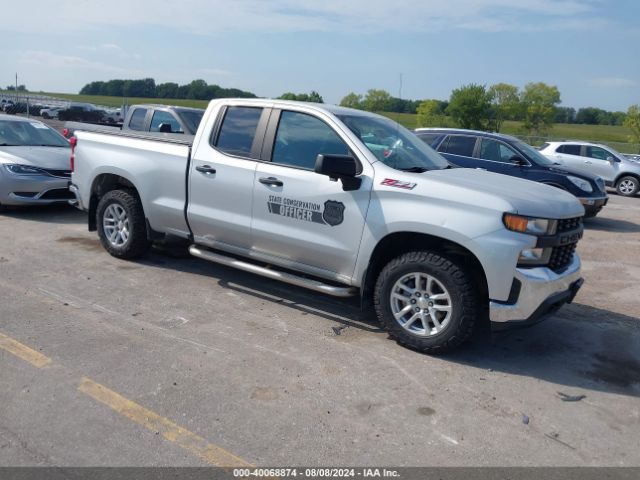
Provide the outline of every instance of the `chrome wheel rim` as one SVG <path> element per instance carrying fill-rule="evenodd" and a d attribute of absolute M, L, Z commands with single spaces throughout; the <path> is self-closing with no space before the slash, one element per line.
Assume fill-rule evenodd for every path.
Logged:
<path fill-rule="evenodd" d="M 619 185 L 619 189 L 621 193 L 626 194 L 631 194 L 634 190 L 636 186 L 634 182 L 631 180 L 623 180 Z"/>
<path fill-rule="evenodd" d="M 125 209 L 120 204 L 110 204 L 106 209 L 103 218 L 103 227 L 106 238 L 112 246 L 119 247 L 123 246 L 128 240 L 130 235 L 129 220 Z"/>
<path fill-rule="evenodd" d="M 443 331 L 449 324 L 453 311 L 451 297 L 444 285 L 434 277 L 428 274 L 420 272 L 414 272 L 405 275 L 395 282 L 391 290 L 390 299 L 392 314 L 400 326 L 411 334 L 422 337 L 427 337 L 435 335 Z"/>

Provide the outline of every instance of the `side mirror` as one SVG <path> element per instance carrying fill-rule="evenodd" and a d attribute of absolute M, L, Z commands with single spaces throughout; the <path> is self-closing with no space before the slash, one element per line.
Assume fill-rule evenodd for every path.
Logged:
<path fill-rule="evenodd" d="M 510 163 L 516 164 L 514 165 L 524 166 L 528 165 L 528 162 L 518 155 L 514 155 L 509 159 Z"/>
<path fill-rule="evenodd" d="M 332 181 L 342 180 L 343 190 L 356 190 L 360 187 L 361 179 L 357 178 L 358 170 L 358 165 L 356 159 L 349 155 L 321 154 L 317 156 L 314 171 L 319 174 L 329 176 Z"/>
<path fill-rule="evenodd" d="M 609 156 L 605 159 L 611 164 L 613 164 L 617 162 L 618 161 L 615 157 L 611 156 Z"/>

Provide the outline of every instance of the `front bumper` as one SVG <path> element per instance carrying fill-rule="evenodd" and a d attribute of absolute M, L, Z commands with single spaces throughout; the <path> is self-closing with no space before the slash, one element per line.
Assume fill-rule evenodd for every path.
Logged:
<path fill-rule="evenodd" d="M 0 176 L 0 204 L 13 206 L 28 205 L 43 205 L 62 202 L 65 203 L 74 196 L 68 190 L 68 179 L 56 177 L 35 175 L 33 176 L 15 176 L 4 174 Z"/>
<path fill-rule="evenodd" d="M 584 207 L 585 211 L 585 217 L 592 217 L 596 216 L 603 207 L 607 204 L 609 197 L 606 195 L 601 197 L 579 197 L 578 199 Z"/>
<path fill-rule="evenodd" d="M 506 302 L 490 301 L 490 319 L 494 328 L 501 328 L 535 323 L 564 304 L 572 302 L 583 282 L 580 276 L 581 263 L 578 255 L 574 254 L 573 259 L 565 271 L 559 274 L 545 267 L 527 268 L 516 268 L 515 280 L 521 285 L 516 300 Z"/>

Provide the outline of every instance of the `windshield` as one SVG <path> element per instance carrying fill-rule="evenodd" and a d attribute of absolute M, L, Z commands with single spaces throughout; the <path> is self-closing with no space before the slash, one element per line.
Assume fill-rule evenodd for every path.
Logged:
<path fill-rule="evenodd" d="M 188 133 L 194 136 L 205 111 L 184 110 L 180 110 L 179 113 L 181 117 L 185 123 L 189 131 Z"/>
<path fill-rule="evenodd" d="M 60 134 L 43 123 L 35 121 L 7 121 L 0 120 L 0 146 L 40 146 L 69 147 L 68 141 Z"/>
<path fill-rule="evenodd" d="M 394 169 L 417 172 L 444 169 L 448 167 L 448 163 L 443 157 L 408 130 L 395 122 L 382 117 L 363 115 L 336 115 L 348 128 L 359 137 L 375 157 L 380 161 Z"/>
<path fill-rule="evenodd" d="M 553 166 L 555 163 L 543 155 L 536 149 L 528 144 L 522 141 L 516 139 L 513 143 L 517 147 L 521 150 L 535 163 L 539 165 L 546 166 Z"/>

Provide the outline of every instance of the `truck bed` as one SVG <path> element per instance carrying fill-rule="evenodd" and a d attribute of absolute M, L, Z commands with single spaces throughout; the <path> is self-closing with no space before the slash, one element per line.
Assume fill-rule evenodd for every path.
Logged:
<path fill-rule="evenodd" d="M 81 159 L 75 162 L 74 179 L 81 184 L 90 183 L 90 179 L 95 178 L 95 182 L 103 181 L 105 177 L 102 173 L 121 176 L 137 186 L 147 219 L 151 227 L 186 238 L 189 233 L 184 213 L 187 197 L 187 172 L 190 159 L 191 139 L 182 138 L 178 139 L 117 130 L 92 131 L 76 130 L 75 135 L 77 139 L 76 158 Z M 89 205 L 90 191 L 84 189 L 82 201 L 85 205 Z"/>

